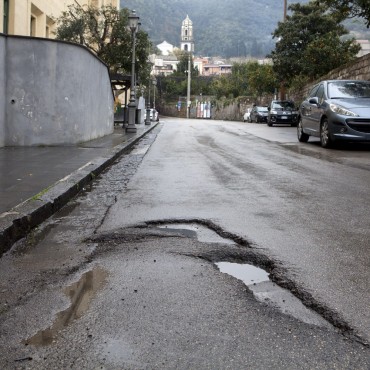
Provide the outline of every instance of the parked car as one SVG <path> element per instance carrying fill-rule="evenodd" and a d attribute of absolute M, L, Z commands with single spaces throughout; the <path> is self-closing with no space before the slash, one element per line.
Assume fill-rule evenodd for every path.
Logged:
<path fill-rule="evenodd" d="M 267 121 L 268 126 L 272 126 L 275 124 L 289 124 L 292 126 L 297 126 L 298 122 L 299 113 L 293 101 L 287 100 L 273 100 L 268 108 L 269 111 Z"/>
<path fill-rule="evenodd" d="M 370 81 L 352 80 L 326 80 L 319 83 L 312 88 L 307 97 L 302 103 L 300 107 L 300 118 L 297 129 L 297 134 L 299 142 L 307 142 L 310 136 L 320 137 L 321 146 L 325 148 L 331 147 L 336 141 L 344 141 L 361 142 L 370 141 Z"/>
<path fill-rule="evenodd" d="M 264 106 L 254 106 L 251 111 L 250 116 L 250 122 L 254 122 L 256 123 L 263 122 L 267 122 L 268 110 L 268 108 Z"/>
<path fill-rule="evenodd" d="M 250 118 L 251 108 L 248 108 L 243 117 L 243 122 L 250 122 Z"/>
<path fill-rule="evenodd" d="M 151 108 L 150 111 L 150 120 L 153 121 L 159 121 L 159 114 L 157 110 L 153 108 Z M 144 116 L 144 120 L 146 120 L 146 115 L 147 110 L 145 110 Z"/>

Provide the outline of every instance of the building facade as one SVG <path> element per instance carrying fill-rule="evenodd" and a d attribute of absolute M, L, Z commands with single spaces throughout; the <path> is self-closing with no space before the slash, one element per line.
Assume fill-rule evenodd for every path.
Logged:
<path fill-rule="evenodd" d="M 14 35 L 31 36 L 35 37 L 54 38 L 54 33 L 56 26 L 55 19 L 59 17 L 63 11 L 67 10 L 69 5 L 79 5 L 81 6 L 90 5 L 98 7 L 110 5 L 119 8 L 119 0 L 0 0 L 0 33 Z"/>

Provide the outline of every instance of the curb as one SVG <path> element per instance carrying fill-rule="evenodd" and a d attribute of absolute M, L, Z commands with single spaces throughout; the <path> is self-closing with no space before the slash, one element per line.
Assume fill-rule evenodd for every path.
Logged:
<path fill-rule="evenodd" d="M 158 121 L 145 131 L 123 143 L 113 148 L 106 156 L 94 158 L 94 159 L 64 178 L 58 181 L 46 189 L 6 212 L 0 215 L 0 257 L 11 248 L 14 243 L 25 236 L 34 228 L 39 225 L 59 210 L 78 194 L 81 189 L 91 182 L 120 156 L 131 149 L 136 143 L 159 124 Z"/>

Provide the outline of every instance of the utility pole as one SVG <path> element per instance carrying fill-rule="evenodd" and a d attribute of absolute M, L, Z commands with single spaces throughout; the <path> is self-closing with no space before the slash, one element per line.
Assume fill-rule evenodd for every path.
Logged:
<path fill-rule="evenodd" d="M 187 118 L 190 118 L 190 100 L 191 82 L 191 51 L 189 52 L 188 63 L 188 73 L 187 90 Z"/>
<path fill-rule="evenodd" d="M 280 85 L 280 99 L 283 100 L 286 98 L 285 84 L 283 80 Z M 286 21 L 287 13 L 287 0 L 283 0 L 284 2 L 284 8 L 283 19 L 284 23 Z"/>
<path fill-rule="evenodd" d="M 286 21 L 287 11 L 287 0 L 284 0 L 284 19 L 283 17 L 284 23 Z"/>

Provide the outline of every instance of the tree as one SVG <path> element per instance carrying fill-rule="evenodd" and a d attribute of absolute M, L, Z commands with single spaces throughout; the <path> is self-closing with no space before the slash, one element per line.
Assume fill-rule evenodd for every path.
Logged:
<path fill-rule="evenodd" d="M 273 94 L 274 91 L 278 84 L 276 76 L 271 65 L 267 64 L 260 65 L 256 62 L 249 63 L 248 85 L 249 89 L 249 93 L 254 96 L 261 98 L 265 94 Z"/>
<path fill-rule="evenodd" d="M 334 16 L 326 11 L 327 7 L 316 2 L 311 2 L 305 5 L 297 4 L 293 4 L 288 7 L 292 11 L 292 15 L 288 16 L 285 22 L 280 22 L 277 27 L 272 36 L 278 40 L 275 47 L 270 56 L 272 58 L 275 71 L 279 77 L 280 81 L 290 84 L 294 79 L 303 76 L 313 79 L 325 74 L 331 70 L 340 66 L 355 58 L 360 48 L 353 40 L 343 40 L 342 36 L 347 35 L 348 31 L 340 23 L 344 18 L 338 15 Z"/>
<path fill-rule="evenodd" d="M 186 75 L 187 77 L 187 73 L 189 65 L 189 58 L 190 56 L 191 72 L 191 77 L 198 76 L 199 72 L 194 66 L 193 59 L 189 53 L 190 52 L 183 51 L 179 56 L 179 62 L 177 66 L 177 70 L 173 74 L 177 76 L 182 76 Z"/>
<path fill-rule="evenodd" d="M 347 18 L 360 17 L 364 18 L 368 29 L 370 26 L 370 4 L 369 0 L 317 0 L 318 3 L 324 4 L 330 7 L 330 8 L 334 13 Z"/>
<path fill-rule="evenodd" d="M 57 20 L 56 38 L 60 40 L 78 43 L 85 46 L 105 62 L 109 67 L 112 72 L 119 72 L 123 74 L 131 74 L 132 50 L 132 37 L 131 32 L 128 28 L 128 19 L 129 11 L 125 8 L 119 11 L 115 8 L 111 6 L 105 6 L 98 8 L 92 6 L 82 7 L 78 5 L 71 5 Z M 150 66 L 147 62 L 149 53 L 151 46 L 148 36 L 144 31 L 140 30 L 136 34 L 137 39 L 136 46 L 136 70 L 141 81 L 144 82 L 149 78 Z"/>

